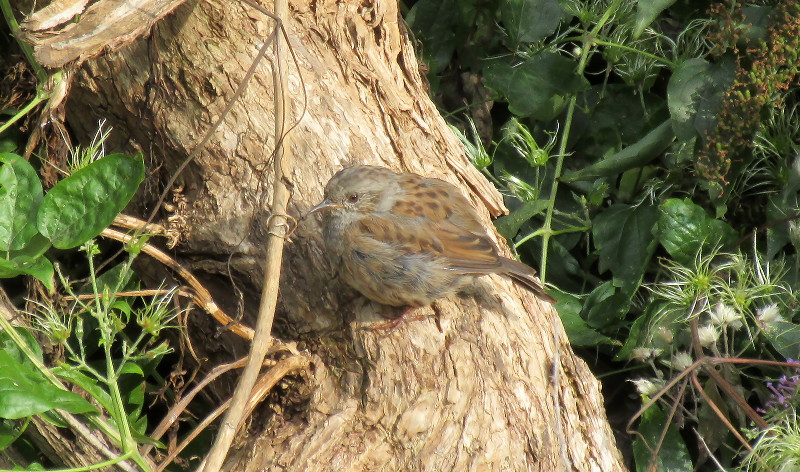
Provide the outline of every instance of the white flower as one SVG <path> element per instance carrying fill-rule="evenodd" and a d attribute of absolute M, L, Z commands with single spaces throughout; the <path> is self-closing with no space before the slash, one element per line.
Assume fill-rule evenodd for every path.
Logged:
<path fill-rule="evenodd" d="M 785 321 L 781 315 L 776 303 L 772 303 L 761 308 L 757 309 L 757 319 L 762 329 L 766 329 L 768 325 L 773 324 L 779 322 Z"/>
<path fill-rule="evenodd" d="M 637 347 L 632 350 L 630 357 L 630 359 L 641 360 L 646 360 L 652 357 L 656 357 L 664 351 L 662 349 L 658 349 L 642 347 Z"/>
<path fill-rule="evenodd" d="M 635 387 L 640 394 L 644 396 L 651 396 L 657 393 L 663 386 L 663 381 L 642 378 L 638 379 L 629 380 L 635 385 Z"/>
<path fill-rule="evenodd" d="M 698 328 L 698 335 L 701 346 L 707 347 L 713 344 L 717 341 L 719 337 L 719 333 L 714 326 L 708 325 Z"/>
<path fill-rule="evenodd" d="M 668 344 L 672 344 L 673 340 L 673 334 L 670 329 L 664 326 L 658 328 L 658 335 L 662 340 Z"/>
<path fill-rule="evenodd" d="M 686 369 L 692 365 L 693 360 L 690 354 L 686 352 L 677 352 L 672 358 L 672 367 L 676 370 L 682 371 Z"/>
<path fill-rule="evenodd" d="M 740 316 L 735 309 L 720 302 L 718 302 L 710 314 L 711 321 L 714 325 L 725 327 L 730 326 L 736 329 L 740 328 L 742 325 Z"/>
<path fill-rule="evenodd" d="M 652 354 L 652 349 L 643 347 L 637 347 L 632 350 L 630 358 L 632 359 L 643 360 L 648 359 Z"/>

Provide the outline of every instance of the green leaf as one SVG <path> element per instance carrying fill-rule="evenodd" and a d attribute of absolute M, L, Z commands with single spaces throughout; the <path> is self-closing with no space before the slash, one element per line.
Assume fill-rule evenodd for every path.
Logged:
<path fill-rule="evenodd" d="M 54 279 L 53 281 L 54 269 L 52 263 L 47 259 L 43 257 L 33 258 L 26 256 L 18 256 L 11 260 L 5 259 L 0 259 L 0 278 L 10 278 L 22 275 L 31 275 L 43 283 L 48 290 L 52 292 L 54 288 Z"/>
<path fill-rule="evenodd" d="M 600 257 L 600 271 L 611 270 L 615 286 L 623 288 L 626 293 L 632 293 L 639 284 L 645 269 L 655 250 L 657 243 L 652 233 L 654 226 L 658 220 L 658 210 L 655 206 L 642 204 L 636 207 L 620 204 L 615 204 L 596 216 L 593 221 L 592 233 L 597 251 Z"/>
<path fill-rule="evenodd" d="M 55 248 L 64 249 L 75 247 L 94 237 L 107 227 L 132 198 L 144 177 L 144 164 L 141 155 L 133 157 L 122 154 L 112 154 L 99 159 L 56 184 L 45 196 L 38 214 L 38 227 L 40 232 L 51 240 Z"/>
<path fill-rule="evenodd" d="M 611 281 L 607 281 L 597 287 L 590 293 L 585 302 L 583 312 L 588 324 L 594 328 L 605 328 L 613 326 L 623 320 L 630 307 L 630 301 L 632 293 L 628 293 L 615 287 Z"/>
<path fill-rule="evenodd" d="M 541 40 L 555 32 L 562 19 L 564 12 L 557 0 L 506 0 L 500 3 L 500 16 L 511 42 L 515 46 L 522 42 L 533 42 Z"/>
<path fill-rule="evenodd" d="M 7 352 L 3 349 L 0 353 L 0 418 L 15 419 L 27 417 L 54 409 L 60 409 L 73 413 L 86 413 L 96 411 L 91 404 L 77 394 L 58 388 L 47 382 L 41 374 L 29 365 L 17 361 Z"/>
<path fill-rule="evenodd" d="M 9 253 L 9 259 L 13 259 L 19 256 L 26 256 L 35 259 L 41 257 L 46 251 L 52 247 L 52 245 L 48 238 L 44 237 L 41 233 L 37 232 L 22 249 L 11 251 Z"/>
<path fill-rule="evenodd" d="M 676 138 L 671 125 L 671 120 L 667 120 L 635 143 L 626 147 L 620 151 L 593 164 L 573 172 L 567 172 L 560 179 L 565 182 L 571 182 L 583 180 L 592 180 L 602 177 L 610 177 L 621 173 L 633 168 L 644 166 L 662 154 Z"/>
<path fill-rule="evenodd" d="M 705 138 L 706 132 L 712 130 L 716 123 L 716 118 L 721 106 L 723 93 L 729 88 L 733 81 L 735 74 L 735 64 L 731 61 L 724 61 L 719 64 L 712 64 L 700 58 L 693 58 L 682 63 L 675 71 L 670 79 L 667 89 L 668 105 L 672 119 L 672 123 L 675 134 L 681 142 L 686 142 L 697 136 Z"/>
<path fill-rule="evenodd" d="M 767 5 L 751 5 L 742 7 L 741 12 L 745 17 L 740 26 L 744 26 L 744 36 L 750 42 L 754 44 L 768 40 L 770 26 L 773 24 L 773 15 L 775 12 L 775 7 Z"/>
<path fill-rule="evenodd" d="M 800 325 L 795 324 L 787 321 L 770 322 L 765 331 L 766 337 L 775 349 L 782 355 L 787 358 L 796 359 L 800 356 Z"/>
<path fill-rule="evenodd" d="M 8 259 L 0 258 L 0 278 L 9 278 L 21 275 L 29 275 L 33 276 L 42 282 L 48 290 L 52 292 L 54 288 L 54 272 L 52 263 L 42 255 L 51 247 L 50 241 L 38 232 L 28 241 L 28 244 L 20 250 L 8 251 Z"/>
<path fill-rule="evenodd" d="M 22 249 L 36 233 L 35 218 L 42 200 L 42 185 L 35 170 L 23 157 L 9 153 L 0 153 L 0 161 L 3 165 L 0 169 L 0 250 L 5 251 Z"/>
<path fill-rule="evenodd" d="M 693 468 L 688 450 L 682 438 L 673 424 L 666 424 L 666 417 L 657 404 L 647 409 L 643 414 L 638 429 L 639 434 L 633 444 L 633 451 L 637 472 L 646 472 L 652 470 L 675 472 L 692 472 Z M 656 458 L 657 464 L 651 464 L 653 457 L 651 450 L 656 450 L 665 427 L 668 428 L 662 444 L 658 450 Z"/>
<path fill-rule="evenodd" d="M 126 362 L 118 372 L 118 375 L 127 374 L 133 374 L 139 376 L 144 376 L 144 373 L 139 365 L 133 362 Z"/>
<path fill-rule="evenodd" d="M 634 37 L 638 38 L 641 34 L 655 19 L 662 11 L 674 4 L 676 0 L 638 0 L 635 19 L 634 33 Z"/>
<path fill-rule="evenodd" d="M 114 402 L 109 393 L 107 392 L 99 385 L 97 380 L 86 375 L 72 367 L 64 365 L 53 368 L 52 373 L 61 379 L 76 385 L 85 391 L 103 408 L 107 411 L 113 411 L 114 406 Z"/>
<path fill-rule="evenodd" d="M 703 208 L 693 203 L 690 199 L 670 199 L 660 205 L 659 210 L 658 223 L 655 230 L 657 238 L 673 259 L 682 264 L 687 264 L 692 261 L 701 249 L 727 245 L 735 241 L 738 235 L 732 227 L 725 222 L 711 218 Z"/>
<path fill-rule="evenodd" d="M 614 340 L 599 333 L 589 326 L 586 322 L 580 315 L 582 305 L 580 299 L 569 293 L 554 289 L 549 292 L 558 302 L 555 306 L 569 339 L 570 343 L 573 347 L 586 347 L 597 346 L 601 344 L 616 344 Z"/>
<path fill-rule="evenodd" d="M 0 419 L 0 452 L 10 445 L 23 433 L 27 426 L 28 422 L 24 423 L 21 427 L 18 427 L 17 422 L 5 419 Z"/>
<path fill-rule="evenodd" d="M 8 333 L 4 331 L 0 331 L 0 351 L 4 351 L 10 355 L 18 362 L 29 362 L 27 357 Z M 24 340 L 25 344 L 33 353 L 40 362 L 43 358 L 43 353 L 38 341 L 30 331 L 21 326 L 14 327 L 17 334 Z"/>
<path fill-rule="evenodd" d="M 54 285 L 54 272 L 52 263 L 42 255 L 51 247 L 50 241 L 38 232 L 28 241 L 26 246 L 18 250 L 9 251 L 6 258 L 0 258 L 0 278 L 9 278 L 21 275 L 31 275 L 39 280 L 52 292 Z"/>
<path fill-rule="evenodd" d="M 636 318 L 631 326 L 630 331 L 623 345 L 614 357 L 614 361 L 625 361 L 629 359 L 634 349 L 642 345 L 642 342 L 646 335 L 648 321 L 651 319 L 647 312 Z"/>
<path fill-rule="evenodd" d="M 785 190 L 780 194 L 776 193 L 768 196 L 768 200 L 766 206 L 766 222 L 772 222 L 792 217 L 796 213 L 796 208 L 800 207 L 800 199 L 795 189 L 789 196 Z M 767 261 L 774 259 L 785 246 L 791 242 L 790 230 L 791 226 L 786 224 L 768 224 L 766 234 L 767 247 L 766 256 Z"/>
<path fill-rule="evenodd" d="M 520 207 L 516 209 L 508 215 L 501 217 L 494 221 L 495 226 L 500 234 L 507 239 L 513 238 L 518 232 L 521 226 L 535 216 L 548 208 L 549 200 L 538 199 L 522 203 Z"/>
<path fill-rule="evenodd" d="M 558 54 L 547 52 L 542 52 L 515 66 L 501 61 L 492 61 L 483 69 L 486 86 L 501 94 L 508 102 L 510 111 L 520 117 L 532 116 L 537 119 L 547 121 L 557 115 L 565 104 L 568 97 L 589 87 L 587 80 L 576 73 L 576 63 Z"/>
<path fill-rule="evenodd" d="M 461 20 L 459 13 L 463 7 L 455 0 L 421 0 L 416 2 L 407 15 L 405 19 L 419 41 L 424 44 L 423 56 L 430 69 L 430 73 L 435 74 L 440 72 L 447 66 L 456 48 L 458 37 L 458 32 L 461 27 Z"/>
<path fill-rule="evenodd" d="M 99 294 L 106 291 L 113 292 L 128 290 L 135 290 L 139 288 L 133 277 L 134 273 L 125 262 L 122 262 L 104 272 L 100 275 L 96 277 L 96 283 Z M 87 283 L 87 285 L 83 287 L 81 291 L 87 293 L 92 293 L 93 289 L 92 285 Z"/>

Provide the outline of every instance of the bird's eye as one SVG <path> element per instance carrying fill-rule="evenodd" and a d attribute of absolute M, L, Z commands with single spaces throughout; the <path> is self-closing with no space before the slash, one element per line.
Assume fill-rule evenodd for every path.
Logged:
<path fill-rule="evenodd" d="M 358 201 L 359 199 L 359 195 L 355 193 L 348 195 L 347 199 L 350 203 L 354 203 Z"/>

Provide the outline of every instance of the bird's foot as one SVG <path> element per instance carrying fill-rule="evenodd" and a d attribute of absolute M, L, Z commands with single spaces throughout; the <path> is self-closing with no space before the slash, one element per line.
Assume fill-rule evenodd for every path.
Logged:
<path fill-rule="evenodd" d="M 428 318 L 430 315 L 420 314 L 411 314 L 419 307 L 407 307 L 402 311 L 400 315 L 384 322 L 377 323 L 367 328 L 374 331 L 385 331 L 386 334 L 390 334 L 405 322 L 416 321 Z"/>

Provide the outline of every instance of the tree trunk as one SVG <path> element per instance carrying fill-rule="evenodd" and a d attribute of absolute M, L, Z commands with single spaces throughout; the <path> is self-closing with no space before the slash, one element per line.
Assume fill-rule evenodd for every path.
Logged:
<path fill-rule="evenodd" d="M 325 261 L 316 217 L 301 221 L 285 251 L 276 336 L 289 340 L 303 340 L 314 359 L 310 397 L 296 408 L 275 411 L 267 423 L 230 455 L 226 468 L 234 471 L 413 470 L 585 470 L 608 471 L 625 469 L 606 420 L 599 385 L 583 362 L 574 355 L 553 309 L 502 277 L 482 277 L 469 294 L 445 299 L 417 312 L 431 317 L 405 323 L 392 332 L 365 329 L 387 309 L 365 301 L 344 287 Z M 296 218 L 321 199 L 323 184 L 347 162 L 376 164 L 438 177 L 460 186 L 486 220 L 505 211 L 499 194 L 468 161 L 461 146 L 431 102 L 410 41 L 394 1 L 290 0 L 291 17 L 286 27 L 299 67 L 289 67 L 290 125 L 299 119 L 288 148 L 296 165 L 287 171 L 293 190 L 289 213 Z M 151 35 L 120 50 L 83 64 L 68 102 L 68 122 L 87 137 L 96 129 L 98 117 L 110 119 L 116 137 L 125 136 L 148 157 L 151 170 L 160 166 L 161 175 L 149 179 L 151 192 L 185 158 L 226 105 L 273 26 L 273 21 L 243 4 L 223 0 L 189 1 L 156 25 Z M 258 67 L 255 77 L 213 137 L 179 179 L 181 191 L 177 228 L 184 233 L 179 256 L 210 286 L 221 306 L 236 307 L 241 289 L 246 321 L 251 322 L 261 279 L 264 232 L 267 225 L 270 179 L 268 162 L 274 145 L 271 64 L 268 56 Z M 243 345 L 225 336 L 201 343 L 204 320 L 194 320 L 190 333 L 200 354 L 224 358 L 245 353 Z M 554 405 L 553 362 L 559 362 L 558 408 Z"/>

